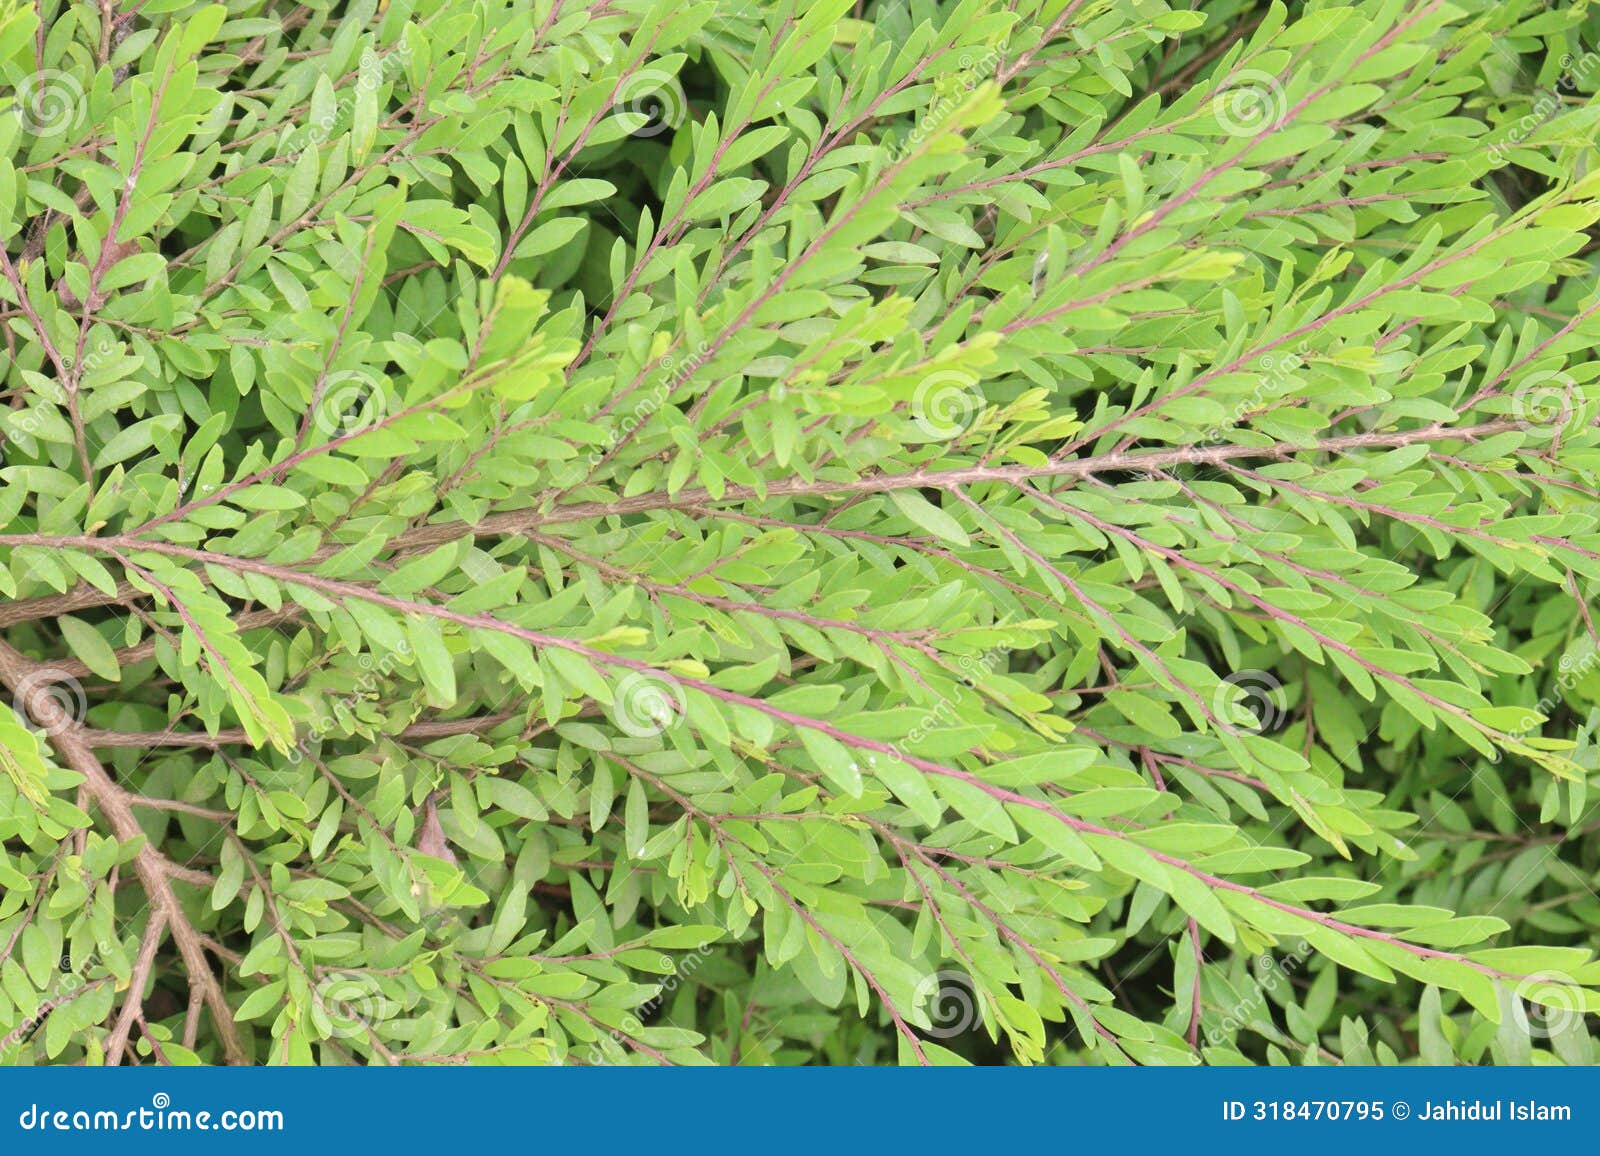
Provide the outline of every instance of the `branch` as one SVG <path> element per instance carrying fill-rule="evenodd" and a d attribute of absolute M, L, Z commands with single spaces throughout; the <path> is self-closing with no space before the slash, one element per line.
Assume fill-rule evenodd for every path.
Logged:
<path fill-rule="evenodd" d="M 229 728 L 210 734 L 169 730 L 158 732 L 129 732 L 81 728 L 81 738 L 93 749 L 148 749 L 160 747 L 200 747 L 212 750 L 237 745 L 255 746 L 255 742 L 243 728 Z M 507 712 L 449 720 L 426 720 L 413 723 L 403 729 L 397 737 L 401 739 L 430 739 L 486 731 L 521 716 L 520 712 Z M 142 804 L 172 810 L 184 809 L 165 801 L 155 800 L 136 800 L 136 805 Z"/>
<path fill-rule="evenodd" d="M 151 913 L 133 970 L 122 1011 L 105 1047 L 105 1054 L 109 1062 L 119 1064 L 135 1021 L 142 1021 L 143 994 L 165 929 L 165 913 L 159 910 Z"/>
<path fill-rule="evenodd" d="M 1332 436 L 1307 445 L 1281 443 L 1265 446 L 1227 445 L 1110 452 L 1090 457 L 1050 461 L 1041 465 L 960 467 L 953 469 L 924 468 L 899 474 L 874 474 L 863 477 L 808 480 L 797 476 L 762 487 L 729 486 L 718 496 L 702 488 L 687 488 L 674 494 L 655 492 L 609 501 L 588 501 L 544 510 L 519 510 L 492 514 L 477 523 L 452 522 L 424 525 L 395 538 L 392 548 L 396 553 L 430 549 L 469 534 L 476 538 L 521 535 L 539 527 L 662 510 L 797 498 L 883 493 L 904 489 L 940 488 L 997 482 L 1013 484 L 1044 477 L 1083 478 L 1106 473 L 1148 471 L 1181 464 L 1204 464 L 1245 459 L 1285 460 L 1301 453 L 1341 453 L 1363 449 L 1388 449 L 1447 440 L 1474 441 L 1522 427 L 1516 420 L 1502 419 L 1459 428 L 1437 424 L 1417 429 Z M 144 596 L 129 584 L 120 584 L 114 596 L 86 585 L 67 593 L 0 604 L 0 628 Z M 65 540 L 36 535 L 0 535 L 0 546 L 36 546 L 49 548 Z M 80 542 L 116 543 L 124 549 L 162 549 L 163 544 L 126 536 L 74 539 Z M 323 546 L 305 561 L 315 565 L 348 548 L 343 543 Z M 205 561 L 201 551 L 192 551 L 197 560 Z"/>
<path fill-rule="evenodd" d="M 169 878 L 170 862 L 149 844 L 134 815 L 127 793 L 110 778 L 85 741 L 77 724 L 57 717 L 59 708 L 53 714 L 47 688 L 35 686 L 31 698 L 22 704 L 41 725 L 48 724 L 50 742 L 71 768 L 84 776 L 83 788 L 101 812 L 120 843 L 138 842 L 141 846 L 132 863 L 157 917 L 165 921 L 182 958 L 192 986 L 200 988 L 213 1018 L 229 1065 L 245 1065 L 250 1061 L 226 998 L 207 962 L 199 936 L 173 892 Z M 33 664 L 7 643 L 0 640 L 0 679 L 14 694 L 23 691 Z"/>
<path fill-rule="evenodd" d="M 247 630 L 274 626 L 279 623 L 299 618 L 304 612 L 297 606 L 287 605 L 277 610 L 256 610 L 237 615 L 232 621 L 240 633 Z M 155 655 L 160 639 L 152 636 L 136 644 L 116 650 L 115 656 L 120 667 L 144 661 Z M 80 679 L 98 677 L 84 662 L 74 658 L 51 660 L 50 669 L 57 674 Z M 142 597 L 142 593 L 129 586 L 129 600 Z M 0 607 L 0 618 L 5 614 L 6 607 Z"/>

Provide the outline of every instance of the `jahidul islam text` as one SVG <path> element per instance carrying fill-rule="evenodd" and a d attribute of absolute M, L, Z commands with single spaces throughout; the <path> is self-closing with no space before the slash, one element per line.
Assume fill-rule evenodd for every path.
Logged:
<path fill-rule="evenodd" d="M 1531 1100 L 1524 1102 L 1509 1100 L 1449 1100 L 1424 1102 L 1415 1113 L 1413 1119 L 1422 1122 L 1473 1121 L 1563 1121 L 1571 1119 L 1571 1108 L 1565 1105 L 1542 1104 Z"/>

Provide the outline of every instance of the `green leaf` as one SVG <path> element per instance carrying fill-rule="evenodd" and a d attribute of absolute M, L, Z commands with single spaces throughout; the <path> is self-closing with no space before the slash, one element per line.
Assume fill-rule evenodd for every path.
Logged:
<path fill-rule="evenodd" d="M 88 623 L 69 615 L 64 615 L 56 620 L 68 645 L 76 656 L 97 675 L 114 682 L 121 680 L 121 669 L 114 648 L 97 629 Z"/>

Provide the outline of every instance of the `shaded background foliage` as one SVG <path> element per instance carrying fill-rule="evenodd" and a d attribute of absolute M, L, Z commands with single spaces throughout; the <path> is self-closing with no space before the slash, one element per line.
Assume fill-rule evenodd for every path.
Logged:
<path fill-rule="evenodd" d="M 1092 2 L 812 4 L 439 2 L 17 5 L 0 8 L 0 308 L 5 328 L 0 495 L 0 762 L 0 1052 L 8 1063 L 1592 1062 L 1594 883 L 1596 472 L 1593 392 L 1596 24 L 1587 4 Z"/>

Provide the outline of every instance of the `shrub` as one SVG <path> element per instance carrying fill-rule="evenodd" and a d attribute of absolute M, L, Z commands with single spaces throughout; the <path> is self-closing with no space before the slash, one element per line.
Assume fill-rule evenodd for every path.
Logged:
<path fill-rule="evenodd" d="M 5 324 L 0 509 L 0 837 L 0 1033 L 7 1062 L 314 1063 L 1593 1062 L 1597 850 L 1588 792 L 1600 689 L 1588 585 L 1600 575 L 1593 226 L 1599 214 L 1587 7 L 1483 0 L 1282 4 L 1077 0 L 709 3 L 563 0 L 7 4 L 0 12 L 0 306 Z"/>

